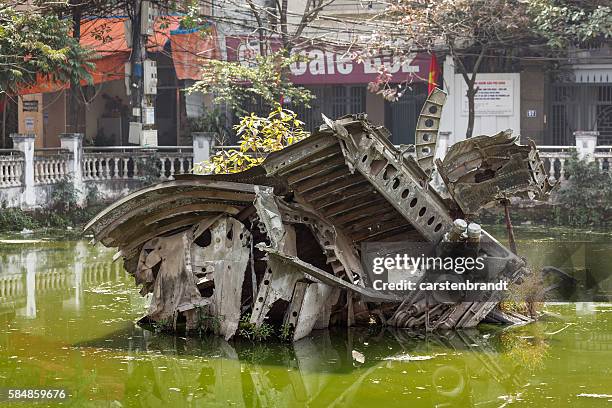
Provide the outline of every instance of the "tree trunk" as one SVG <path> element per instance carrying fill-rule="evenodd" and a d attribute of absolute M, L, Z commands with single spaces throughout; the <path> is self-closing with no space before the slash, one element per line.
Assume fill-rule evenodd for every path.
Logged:
<path fill-rule="evenodd" d="M 479 55 L 473 66 L 470 77 L 468 77 L 467 72 L 464 65 L 462 63 L 464 81 L 465 80 L 468 87 L 467 93 L 468 103 L 468 124 L 466 132 L 466 138 L 470 138 L 473 136 L 473 132 L 475 117 L 475 96 L 478 92 L 478 88 L 475 85 L 476 76 L 480 66 L 487 52 L 488 48 L 489 47 L 483 46 L 480 51 Z"/>
<path fill-rule="evenodd" d="M 68 115 L 68 123 L 67 123 L 69 130 L 73 133 L 78 133 L 79 117 L 79 98 L 80 84 L 71 82 L 69 92 Z M 72 10 L 73 38 L 80 42 L 81 32 L 81 20 L 82 14 L 81 7 L 77 5 L 73 5 Z M 73 4 L 77 2 L 73 1 L 70 3 Z"/>
<path fill-rule="evenodd" d="M 474 77 L 472 80 L 467 82 L 467 87 L 468 87 L 466 95 L 468 99 L 468 121 L 466 133 L 466 139 L 473 137 L 473 132 L 475 117 L 475 96 L 477 91 L 474 86 Z"/>

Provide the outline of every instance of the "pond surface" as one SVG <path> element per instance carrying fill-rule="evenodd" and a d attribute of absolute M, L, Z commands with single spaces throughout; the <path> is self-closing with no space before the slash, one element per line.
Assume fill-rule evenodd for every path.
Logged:
<path fill-rule="evenodd" d="M 391 329 L 341 329 L 319 332 L 294 344 L 227 342 L 217 338 L 184 338 L 148 332 L 133 324 L 142 315 L 146 305 L 119 262 L 112 263 L 113 251 L 88 245 L 85 241 L 24 240 L 20 237 L 0 241 L 0 387 L 39 388 L 66 388 L 71 396 L 61 405 L 83 407 L 302 407 L 434 407 L 568 406 L 577 407 L 612 406 L 612 303 L 559 304 L 546 306 L 550 315 L 536 324 L 507 329 L 483 324 L 478 329 L 426 335 Z M 547 230 L 517 230 L 521 254 L 541 264 L 572 267 L 578 270 L 586 264 L 606 269 L 612 267 L 612 260 L 589 260 L 588 251 L 579 253 L 558 246 L 566 241 L 579 242 L 596 241 L 598 254 L 604 258 L 612 257 L 612 242 L 609 235 L 554 232 L 552 238 L 543 238 Z M 598 287 L 606 293 L 606 281 Z M 22 402 L 2 406 L 26 406 Z M 503 230 L 494 231 L 502 240 Z M 43 402 L 32 406 L 48 406 Z"/>

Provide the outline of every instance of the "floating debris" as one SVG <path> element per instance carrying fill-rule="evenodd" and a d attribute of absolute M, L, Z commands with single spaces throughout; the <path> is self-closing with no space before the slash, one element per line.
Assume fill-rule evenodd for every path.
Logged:
<path fill-rule="evenodd" d="M 352 356 L 353 360 L 357 361 L 357 362 L 362 364 L 365 363 L 365 357 L 363 354 L 358 351 L 354 350 L 352 350 Z"/>
<path fill-rule="evenodd" d="M 582 393 L 577 395 L 578 397 L 597 398 L 601 398 L 605 399 L 612 398 L 612 394 L 600 394 Z"/>
<path fill-rule="evenodd" d="M 406 354 L 402 354 L 402 355 L 393 356 L 385 358 L 384 360 L 397 361 L 421 361 L 430 360 L 434 358 L 435 357 L 430 355 L 418 356 Z"/>

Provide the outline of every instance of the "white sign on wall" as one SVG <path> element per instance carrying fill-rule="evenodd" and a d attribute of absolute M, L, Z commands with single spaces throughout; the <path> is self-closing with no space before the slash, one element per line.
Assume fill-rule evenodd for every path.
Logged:
<path fill-rule="evenodd" d="M 480 116 L 511 116 L 514 114 L 513 97 L 513 79 L 486 79 L 478 80 L 475 81 L 475 87 L 479 89 L 475 96 L 475 115 Z M 462 113 L 466 117 L 469 111 L 467 96 L 463 96 Z M 462 95 L 466 95 L 467 89 L 467 84 L 462 80 Z"/>
<path fill-rule="evenodd" d="M 26 131 L 30 132 L 34 131 L 35 123 L 35 119 L 32 117 L 26 117 L 24 123 L 25 121 L 25 127 Z"/>

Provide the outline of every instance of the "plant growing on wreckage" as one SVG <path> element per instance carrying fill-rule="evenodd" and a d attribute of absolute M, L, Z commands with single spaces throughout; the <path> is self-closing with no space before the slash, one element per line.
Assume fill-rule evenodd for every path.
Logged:
<path fill-rule="evenodd" d="M 165 331 L 171 331 L 173 327 L 172 323 L 167 320 L 163 319 L 158 321 L 153 320 L 152 319 L 150 323 L 153 329 L 154 333 L 159 334 L 157 333 L 161 333 Z"/>
<path fill-rule="evenodd" d="M 197 320 L 197 328 L 196 330 L 200 335 L 209 332 L 215 332 L 219 330 L 221 323 L 220 318 L 212 315 L 208 313 L 206 308 L 200 306 L 196 306 Z"/>
<path fill-rule="evenodd" d="M 286 323 L 281 326 L 279 336 L 281 340 L 285 342 L 289 342 L 292 341 L 293 336 L 295 328 L 292 324 L 288 324 Z"/>
<path fill-rule="evenodd" d="M 212 173 L 216 174 L 241 172 L 261 163 L 269 153 L 277 151 L 306 138 L 310 134 L 303 129 L 304 123 L 298 119 L 296 113 L 277 104 L 267 117 L 259 117 L 255 113 L 242 117 L 241 122 L 233 127 L 240 138 L 239 149 L 219 150 L 210 160 L 194 165 L 194 173 L 205 174 Z"/>
<path fill-rule="evenodd" d="M 545 281 L 541 266 L 532 266 L 524 276 L 519 281 L 514 283 L 509 286 L 508 297 L 498 305 L 503 312 L 513 312 L 527 315 L 537 320 L 538 314 L 542 309 L 546 300 Z"/>
<path fill-rule="evenodd" d="M 263 323 L 258 327 L 254 324 L 250 322 L 250 314 L 245 314 L 247 315 L 242 316 L 239 322 L 238 332 L 239 336 L 240 336 L 251 341 L 262 341 L 267 339 L 274 334 L 274 327 L 266 322 Z"/>

